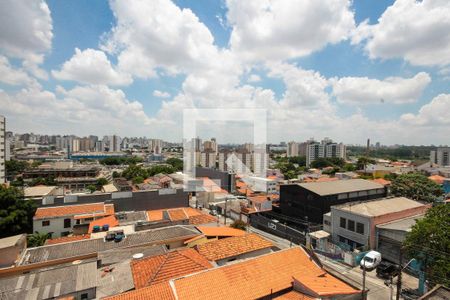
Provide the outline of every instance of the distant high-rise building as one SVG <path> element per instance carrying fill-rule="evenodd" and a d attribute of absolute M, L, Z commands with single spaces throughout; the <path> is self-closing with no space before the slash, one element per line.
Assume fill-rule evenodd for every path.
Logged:
<path fill-rule="evenodd" d="M 252 152 L 254 151 L 254 144 L 252 143 L 245 143 L 243 146 L 243 148 L 247 150 L 247 151 L 251 153 Z"/>
<path fill-rule="evenodd" d="M 71 152 L 79 152 L 80 150 L 80 139 L 74 138 L 76 139 L 72 139 L 71 148 Z"/>
<path fill-rule="evenodd" d="M 229 169 L 227 163 L 226 163 L 228 159 L 232 154 L 232 152 L 228 150 L 221 150 L 219 153 L 219 159 L 218 157 L 219 166 L 219 170 L 222 171 L 228 171 Z"/>
<path fill-rule="evenodd" d="M 450 147 L 440 147 L 442 148 L 438 148 L 435 150 L 430 152 L 430 162 L 431 164 L 435 164 L 441 167 L 450 166 Z"/>
<path fill-rule="evenodd" d="M 160 139 L 151 139 L 149 142 L 149 150 L 155 154 L 160 154 L 162 153 L 163 141 Z"/>
<path fill-rule="evenodd" d="M 6 119 L 5 117 L 0 115 L 0 184 L 4 184 L 6 181 L 6 169 L 5 165 L 6 157 L 5 149 L 6 141 Z"/>
<path fill-rule="evenodd" d="M 192 144 L 193 150 L 197 152 L 202 151 L 202 141 L 198 136 L 197 138 L 193 138 L 191 142 L 192 142 Z"/>
<path fill-rule="evenodd" d="M 313 161 L 319 158 L 341 158 L 345 159 L 346 155 L 346 146 L 342 143 L 334 143 L 330 138 L 324 138 L 321 142 L 309 141 L 309 142 L 306 148 L 306 165 L 309 167 Z"/>
<path fill-rule="evenodd" d="M 200 164 L 202 167 L 211 168 L 215 168 L 216 166 L 216 154 L 214 150 L 209 148 L 210 149 L 205 149 L 205 150 L 201 152 L 201 159 Z"/>
<path fill-rule="evenodd" d="M 287 157 L 292 157 L 299 156 L 299 143 L 292 141 L 288 143 L 287 148 Z"/>

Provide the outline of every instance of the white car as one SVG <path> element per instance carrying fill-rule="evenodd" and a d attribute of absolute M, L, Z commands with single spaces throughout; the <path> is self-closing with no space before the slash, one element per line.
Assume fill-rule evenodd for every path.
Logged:
<path fill-rule="evenodd" d="M 370 271 L 374 269 L 380 264 L 381 260 L 381 253 L 380 253 L 376 251 L 369 251 L 363 258 L 360 263 L 360 267 L 363 268 L 364 268 L 368 271 Z"/>

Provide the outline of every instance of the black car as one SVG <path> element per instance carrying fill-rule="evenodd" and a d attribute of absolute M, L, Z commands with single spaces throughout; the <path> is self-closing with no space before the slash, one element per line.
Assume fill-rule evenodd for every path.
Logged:
<path fill-rule="evenodd" d="M 397 265 L 384 261 L 382 261 L 378 266 L 376 270 L 376 273 L 378 277 L 386 279 L 388 278 L 397 276 L 399 273 L 399 269 Z"/>

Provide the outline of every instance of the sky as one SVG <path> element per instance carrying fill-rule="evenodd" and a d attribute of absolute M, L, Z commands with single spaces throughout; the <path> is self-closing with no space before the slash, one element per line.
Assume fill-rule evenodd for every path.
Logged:
<path fill-rule="evenodd" d="M 224 115 L 239 111 L 231 121 L 198 120 L 197 135 L 205 138 L 214 137 L 224 143 L 252 141 L 254 128 L 262 124 L 249 124 L 247 117 L 262 109 L 265 113 L 266 140 L 273 143 L 284 141 L 304 141 L 312 137 L 320 140 L 325 137 L 349 144 L 364 144 L 367 139 L 384 144 L 429 145 L 450 145 L 450 1 L 446 0 L 323 0 L 153 0 L 67 1 L 47 0 L 1 0 L 0 5 L 0 114 L 7 118 L 7 129 L 19 133 L 98 135 L 144 136 L 177 142 L 183 139 L 183 112 L 187 109 L 222 109 Z"/>

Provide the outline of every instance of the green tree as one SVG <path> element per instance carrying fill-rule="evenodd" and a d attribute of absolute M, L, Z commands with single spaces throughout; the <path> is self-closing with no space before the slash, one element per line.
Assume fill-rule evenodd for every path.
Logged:
<path fill-rule="evenodd" d="M 140 184 L 144 182 L 144 178 L 141 176 L 137 176 L 133 178 L 132 181 L 134 184 Z"/>
<path fill-rule="evenodd" d="M 37 161 L 33 161 L 31 165 L 31 168 L 35 168 L 39 167 L 42 163 L 42 161 L 35 160 Z"/>
<path fill-rule="evenodd" d="M 152 167 L 147 170 L 148 174 L 148 176 L 144 178 L 146 178 L 150 176 L 153 176 L 160 173 L 165 174 L 170 174 L 175 172 L 175 169 L 170 165 L 157 165 Z"/>
<path fill-rule="evenodd" d="M 0 186 L 0 238 L 22 233 L 31 232 L 32 228 L 32 221 L 36 208 L 35 202 L 26 200 L 23 199 L 23 195 L 21 191 L 15 187 L 11 187 L 7 188 L 1 185 Z"/>
<path fill-rule="evenodd" d="M 27 246 L 30 247 L 37 247 L 41 246 L 45 244 L 45 242 L 49 237 L 48 233 L 42 233 L 36 232 L 27 236 Z"/>
<path fill-rule="evenodd" d="M 5 166 L 6 172 L 8 176 L 13 176 L 19 173 L 21 173 L 29 167 L 29 166 L 28 162 L 24 161 L 14 160 L 10 160 L 5 162 Z"/>
<path fill-rule="evenodd" d="M 145 179 L 149 177 L 148 171 L 141 166 L 140 166 L 133 164 L 129 166 L 122 172 L 122 176 L 129 180 L 138 176 L 142 177 Z"/>
<path fill-rule="evenodd" d="M 311 162 L 310 166 L 313 168 L 323 168 L 333 166 L 333 163 L 329 160 L 325 158 L 319 158 Z"/>
<path fill-rule="evenodd" d="M 108 180 L 106 178 L 102 177 L 100 178 L 98 178 L 96 182 L 97 189 L 98 188 L 100 188 L 105 185 L 108 184 Z"/>
<path fill-rule="evenodd" d="M 92 193 L 96 191 L 97 189 L 98 188 L 94 185 L 89 185 L 85 188 L 87 189 L 91 192 L 89 193 Z"/>
<path fill-rule="evenodd" d="M 183 170 L 183 161 L 181 159 L 175 158 L 170 158 L 166 160 L 166 163 L 171 165 L 174 169 L 175 171 L 179 171 Z"/>
<path fill-rule="evenodd" d="M 376 161 L 368 157 L 360 157 L 357 162 L 357 166 L 359 170 L 365 170 L 367 165 L 370 164 L 375 164 L 376 162 Z"/>
<path fill-rule="evenodd" d="M 121 176 L 121 174 L 119 172 L 115 171 L 113 171 L 112 176 L 112 178 L 117 178 Z"/>
<path fill-rule="evenodd" d="M 433 202 L 443 195 L 443 190 L 441 186 L 429 179 L 425 176 L 419 173 L 411 173 L 409 174 L 404 174 L 400 175 L 392 181 L 391 189 L 391 193 L 397 196 L 403 196 L 415 200 L 429 202 Z"/>
<path fill-rule="evenodd" d="M 240 220 L 236 220 L 229 226 L 236 229 L 244 230 L 245 231 L 247 227 L 247 225 L 244 221 Z"/>
<path fill-rule="evenodd" d="M 343 167 L 343 170 L 347 172 L 351 171 L 355 171 L 356 170 L 356 166 L 355 165 L 350 163 L 346 163 Z"/>
<path fill-rule="evenodd" d="M 300 166 L 306 166 L 306 157 L 304 156 L 295 156 L 293 157 L 289 157 L 288 160 L 290 163 L 299 165 Z"/>
<path fill-rule="evenodd" d="M 446 204 L 440 204 L 428 210 L 424 218 L 417 221 L 410 231 L 407 235 L 405 240 L 403 246 L 408 256 L 416 259 L 421 263 L 422 269 L 425 273 L 426 277 L 433 285 L 438 284 L 443 284 L 449 287 L 450 283 L 450 205 Z"/>

